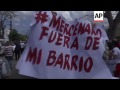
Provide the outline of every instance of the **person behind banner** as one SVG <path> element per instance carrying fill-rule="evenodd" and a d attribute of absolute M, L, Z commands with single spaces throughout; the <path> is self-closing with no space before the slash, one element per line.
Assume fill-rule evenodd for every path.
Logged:
<path fill-rule="evenodd" d="M 23 53 L 25 46 L 24 42 L 22 41 L 20 42 L 21 48 L 21 55 Z"/>
<path fill-rule="evenodd" d="M 120 77 L 120 49 L 118 47 L 118 42 L 117 41 L 113 41 L 114 48 L 113 49 L 114 52 L 113 56 L 114 54 L 115 64 L 116 62 L 115 67 L 114 76 L 116 77 Z"/>
<path fill-rule="evenodd" d="M 20 56 L 21 51 L 21 47 L 19 41 L 17 39 L 14 44 L 15 44 L 15 47 L 16 45 L 14 52 L 15 50 L 15 59 L 18 60 Z"/>
<path fill-rule="evenodd" d="M 113 47 L 113 42 L 111 40 L 107 40 L 106 43 L 106 47 L 105 45 L 106 48 L 103 55 L 103 59 L 105 60 L 106 64 L 111 72 L 112 76 L 113 75 L 115 74 L 113 73 L 115 69 L 115 62 L 113 52 L 114 54 Z"/>
<path fill-rule="evenodd" d="M 113 50 L 113 45 L 111 41 L 106 40 L 105 49 L 105 50 L 103 54 L 103 59 L 106 61 L 112 60 L 113 58 L 113 52 L 112 48 Z"/>
<path fill-rule="evenodd" d="M 113 60 L 114 58 L 113 53 L 114 53 L 113 49 L 113 45 L 112 41 L 110 41 L 108 42 L 109 54 L 109 60 Z"/>
<path fill-rule="evenodd" d="M 106 61 L 110 60 L 109 59 L 108 55 L 109 57 L 109 49 L 107 45 L 106 44 L 105 48 L 102 58 Z"/>
<path fill-rule="evenodd" d="M 116 37 L 118 42 L 118 47 L 120 50 L 120 37 L 118 37 L 120 36 Z"/>

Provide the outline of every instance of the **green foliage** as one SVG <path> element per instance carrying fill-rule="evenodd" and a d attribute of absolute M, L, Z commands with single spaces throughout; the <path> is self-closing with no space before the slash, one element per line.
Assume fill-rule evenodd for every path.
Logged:
<path fill-rule="evenodd" d="M 25 41 L 27 40 L 27 36 L 25 35 L 20 34 L 14 29 L 12 30 L 11 31 L 9 36 L 9 40 L 12 41 L 16 40 Z"/>
<path fill-rule="evenodd" d="M 9 35 L 9 40 L 11 41 L 18 40 L 19 39 L 19 35 L 17 31 L 14 29 L 12 30 L 11 31 Z"/>
<path fill-rule="evenodd" d="M 19 40 L 22 41 L 26 41 L 27 40 L 27 36 L 25 35 L 19 34 Z"/>

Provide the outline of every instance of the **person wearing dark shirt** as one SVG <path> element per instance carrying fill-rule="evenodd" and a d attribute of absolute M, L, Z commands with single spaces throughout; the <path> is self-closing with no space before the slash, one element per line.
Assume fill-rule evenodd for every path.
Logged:
<path fill-rule="evenodd" d="M 15 48 L 14 53 L 15 51 L 15 59 L 18 60 L 20 56 L 21 51 L 21 47 L 19 41 L 15 41 L 15 43 L 14 43 L 16 47 Z"/>

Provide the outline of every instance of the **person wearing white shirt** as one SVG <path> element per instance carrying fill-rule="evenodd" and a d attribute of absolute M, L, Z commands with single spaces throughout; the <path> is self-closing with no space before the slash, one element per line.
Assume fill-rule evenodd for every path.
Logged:
<path fill-rule="evenodd" d="M 14 51 L 16 46 L 13 44 L 12 43 L 13 51 Z"/>
<path fill-rule="evenodd" d="M 25 44 L 22 42 L 20 43 L 21 47 L 21 54 L 24 50 Z"/>

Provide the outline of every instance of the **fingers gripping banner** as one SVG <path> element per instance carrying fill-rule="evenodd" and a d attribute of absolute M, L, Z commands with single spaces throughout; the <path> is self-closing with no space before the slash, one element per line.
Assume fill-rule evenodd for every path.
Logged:
<path fill-rule="evenodd" d="M 66 20 L 60 15 L 54 15 L 49 11 L 43 11 L 38 13 L 37 13 L 35 17 L 35 24 L 31 27 L 30 34 L 28 41 L 27 46 L 20 59 L 17 65 L 17 69 L 19 69 L 19 73 L 23 75 L 29 76 L 41 79 L 72 79 L 79 79 L 100 78 L 111 78 L 112 76 L 109 70 L 104 62 L 102 58 L 103 51 L 104 49 L 103 44 L 101 41 L 102 36 L 105 32 L 102 28 L 98 27 L 96 28 L 92 28 L 92 24 L 88 21 L 84 21 L 79 19 L 71 22 Z"/>

